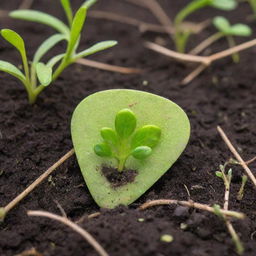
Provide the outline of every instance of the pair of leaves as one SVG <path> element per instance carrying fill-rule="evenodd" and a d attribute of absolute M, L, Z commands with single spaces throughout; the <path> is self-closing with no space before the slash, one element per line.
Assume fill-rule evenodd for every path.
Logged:
<path fill-rule="evenodd" d="M 127 158 L 130 155 L 137 159 L 144 159 L 149 156 L 152 152 L 152 148 L 156 146 L 160 139 L 161 133 L 161 129 L 154 125 L 146 125 L 139 129 L 134 133 L 137 125 L 137 121 L 136 117 L 132 111 L 128 109 L 123 109 L 117 113 L 115 120 L 115 130 L 105 127 L 101 129 L 101 136 L 105 142 L 97 145 L 94 148 L 95 153 L 100 156 L 108 156 L 106 157 L 114 156 L 114 153 L 112 152 L 112 148 L 122 150 L 120 147 L 125 140 L 126 144 L 124 147 L 124 151 L 128 148 L 128 152 L 123 152 L 120 155 L 127 154 Z M 115 156 L 118 158 L 118 155 Z"/>
<path fill-rule="evenodd" d="M 221 16 L 218 16 L 213 19 L 213 23 L 216 28 L 222 33 L 225 35 L 230 36 L 250 36 L 252 33 L 252 31 L 250 27 L 244 24 L 239 24 L 231 25 L 229 21 L 225 18 Z"/>
<path fill-rule="evenodd" d="M 17 33 L 9 29 L 2 29 L 1 32 L 2 37 L 11 44 L 18 50 L 22 57 L 24 66 L 27 65 L 27 61 L 25 45 L 24 41 L 21 36 Z M 39 62 L 36 66 L 36 72 L 39 80 L 42 85 L 46 86 L 50 84 L 52 75 L 52 70 L 44 64 Z M 0 70 L 8 73 L 12 75 L 20 80 L 25 84 L 26 78 L 24 75 L 20 70 L 10 63 L 4 61 L 0 61 Z"/>

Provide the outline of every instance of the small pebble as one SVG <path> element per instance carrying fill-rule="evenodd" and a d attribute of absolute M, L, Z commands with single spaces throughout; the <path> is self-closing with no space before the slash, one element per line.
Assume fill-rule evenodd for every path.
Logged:
<path fill-rule="evenodd" d="M 172 236 L 168 234 L 165 234 L 161 236 L 160 240 L 163 242 L 170 243 L 174 240 L 173 236 Z"/>

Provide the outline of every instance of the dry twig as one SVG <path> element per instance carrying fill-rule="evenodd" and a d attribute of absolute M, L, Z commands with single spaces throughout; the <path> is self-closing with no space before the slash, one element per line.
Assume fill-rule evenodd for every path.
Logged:
<path fill-rule="evenodd" d="M 1 208 L 0 209 L 0 220 L 3 219 L 4 219 L 5 215 L 13 208 L 30 193 L 40 184 L 58 167 L 68 159 L 74 154 L 74 149 L 72 149 L 62 157 L 46 171 L 30 185 L 21 193 L 14 199 L 8 204 L 5 207 Z"/>
<path fill-rule="evenodd" d="M 256 188 L 256 179 L 255 177 L 247 165 L 237 151 L 232 144 L 223 130 L 219 125 L 217 128 L 217 129 L 220 134 L 222 138 L 226 144 L 237 160 L 241 165 L 245 171 L 246 174 L 251 180 L 255 186 Z"/>
<path fill-rule="evenodd" d="M 74 230 L 76 232 L 80 234 L 93 248 L 97 251 L 99 255 L 104 256 L 108 256 L 108 254 L 103 248 L 95 239 L 92 235 L 85 230 L 80 227 L 76 224 L 68 219 L 69 218 L 59 216 L 45 211 L 29 211 L 26 213 L 30 216 L 32 216 L 45 217 L 60 222 Z"/>
<path fill-rule="evenodd" d="M 13 255 L 16 256 L 43 256 L 43 254 L 39 253 L 35 248 L 31 248 L 33 249 L 26 250 L 19 254 Z"/>
<path fill-rule="evenodd" d="M 30 9 L 34 1 L 35 0 L 22 0 L 24 1 L 20 4 L 19 9 Z"/>
<path fill-rule="evenodd" d="M 76 63 L 91 67 L 108 71 L 120 73 L 127 74 L 135 74 L 142 73 L 143 71 L 142 69 L 130 68 L 123 67 L 107 64 L 96 61 L 91 60 L 87 59 L 78 59 L 76 62 Z"/>
<path fill-rule="evenodd" d="M 185 201 L 166 199 L 160 199 L 158 200 L 154 200 L 147 202 L 143 204 L 139 207 L 140 210 L 144 210 L 151 207 L 156 206 L 163 205 L 167 205 L 174 204 L 189 207 L 198 209 L 206 211 L 213 213 L 215 213 L 215 209 L 212 207 L 208 205 L 203 204 L 194 202 L 192 201 Z M 246 218 L 244 214 L 239 212 L 220 209 L 220 211 L 223 215 L 240 219 Z"/>

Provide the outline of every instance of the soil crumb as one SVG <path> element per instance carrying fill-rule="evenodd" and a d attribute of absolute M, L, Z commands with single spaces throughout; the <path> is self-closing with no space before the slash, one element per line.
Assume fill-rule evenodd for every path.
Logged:
<path fill-rule="evenodd" d="M 114 188 L 120 187 L 129 183 L 130 183 L 134 182 L 136 175 L 137 177 L 138 172 L 135 170 L 129 170 L 125 169 L 124 171 L 120 172 L 115 168 L 108 166 L 103 166 L 102 165 L 101 170 L 102 173 L 111 184 Z"/>

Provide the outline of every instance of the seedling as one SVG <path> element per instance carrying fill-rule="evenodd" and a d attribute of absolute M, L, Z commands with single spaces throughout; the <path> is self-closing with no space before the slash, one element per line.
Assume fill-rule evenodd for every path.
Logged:
<path fill-rule="evenodd" d="M 249 4 L 252 10 L 254 18 L 256 18 L 256 0 L 246 0 Z"/>
<path fill-rule="evenodd" d="M 152 154 L 152 150 L 159 142 L 161 135 L 161 130 L 158 126 L 152 125 L 146 125 L 140 128 L 134 133 L 136 128 L 137 120 L 135 114 L 129 109 L 123 109 L 116 114 L 115 121 L 115 130 L 111 128 L 105 127 L 101 129 L 100 134 L 104 141 L 103 143 L 94 146 L 94 151 L 98 156 L 105 157 L 113 157 L 118 160 L 118 164 L 117 171 L 124 171 L 126 161 L 128 157 L 133 156 L 134 158 L 142 160 L 147 158 Z"/>
<path fill-rule="evenodd" d="M 220 16 L 214 18 L 213 22 L 214 26 L 218 29 L 219 32 L 212 36 L 217 40 L 223 37 L 226 37 L 230 48 L 234 47 L 236 44 L 234 38 L 234 36 L 248 37 L 252 34 L 252 32 L 251 28 L 247 25 L 243 24 L 239 24 L 231 25 L 229 21 L 224 17 Z M 233 61 L 236 63 L 240 62 L 239 61 L 239 54 L 237 53 L 232 55 Z"/>
<path fill-rule="evenodd" d="M 94 199 L 100 207 L 109 208 L 113 208 L 121 204 L 128 205 L 134 201 L 153 185 L 172 165 L 178 158 L 186 146 L 189 138 L 190 130 L 189 120 L 183 110 L 174 103 L 167 99 L 156 95 L 140 91 L 120 89 L 118 90 L 112 90 L 102 91 L 89 96 L 80 103 L 75 110 L 73 115 L 71 125 L 72 139 L 80 168 L 86 183 Z M 103 171 L 105 166 L 111 169 L 113 175 L 117 175 L 122 179 L 132 171 L 136 172 L 135 178 L 124 183 L 119 186 L 114 186 L 106 176 Z"/>
<path fill-rule="evenodd" d="M 10 13 L 10 16 L 13 18 L 37 22 L 47 25 L 55 29 L 58 33 L 53 35 L 44 41 L 39 47 L 35 54 L 31 64 L 28 62 L 24 40 L 22 38 L 19 34 L 9 29 L 4 29 L 0 31 L 3 38 L 15 47 L 20 53 L 22 59 L 23 73 L 11 63 L 4 61 L 0 61 L 0 71 L 3 71 L 19 79 L 24 86 L 27 92 L 29 103 L 34 104 L 38 96 L 46 87 L 56 80 L 67 67 L 79 59 L 114 46 L 118 43 L 115 41 L 105 41 L 98 43 L 83 51 L 77 52 L 81 36 L 81 34 L 85 21 L 88 8 L 97 1 L 95 0 L 89 0 L 83 3 L 76 13 L 73 15 L 69 0 L 60 0 L 67 17 L 69 25 L 64 24 L 62 21 L 48 14 L 39 11 L 31 10 L 17 10 Z M 51 50 L 56 45 L 62 41 L 67 41 L 67 46 L 65 52 L 49 59 L 46 63 L 42 61 L 43 56 Z"/>
<path fill-rule="evenodd" d="M 186 49 L 187 42 L 189 38 L 193 32 L 189 27 L 184 26 L 184 20 L 190 15 L 196 11 L 205 7 L 209 6 L 222 10 L 229 11 L 235 9 L 238 3 L 234 0 L 193 0 L 178 13 L 175 18 L 174 22 L 175 28 L 175 32 L 174 39 L 177 51 L 184 53 Z"/>

